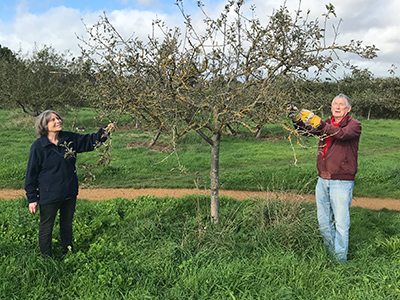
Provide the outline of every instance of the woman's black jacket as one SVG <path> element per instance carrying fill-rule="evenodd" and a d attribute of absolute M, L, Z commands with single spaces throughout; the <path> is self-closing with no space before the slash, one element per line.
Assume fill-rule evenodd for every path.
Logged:
<path fill-rule="evenodd" d="M 60 131 L 59 136 L 59 141 L 57 146 L 49 141 L 48 136 L 42 136 L 35 141 L 31 146 L 27 168 L 25 182 L 25 189 L 28 203 L 38 202 L 42 205 L 56 202 L 71 197 L 76 197 L 78 194 L 78 181 L 76 173 L 76 153 L 86 152 L 94 150 L 97 143 L 104 142 L 107 138 L 104 134 L 104 128 L 100 128 L 97 133 L 83 135 L 78 133 L 70 132 Z"/>

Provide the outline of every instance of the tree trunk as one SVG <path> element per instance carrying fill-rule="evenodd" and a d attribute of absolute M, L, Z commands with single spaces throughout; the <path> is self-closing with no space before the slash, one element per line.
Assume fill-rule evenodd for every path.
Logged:
<path fill-rule="evenodd" d="M 73 121 L 71 127 L 71 131 L 73 132 L 77 131 L 73 128 L 75 128 L 75 126 L 77 119 L 78 110 L 76 109 L 75 108 L 75 112 Z"/>
<path fill-rule="evenodd" d="M 211 170 L 210 174 L 211 180 L 211 185 L 210 189 L 211 193 L 211 216 L 216 226 L 219 222 L 219 155 L 221 135 L 220 133 L 214 133 L 212 137 L 212 142 L 211 148 L 212 146 L 211 157 Z"/>
<path fill-rule="evenodd" d="M 156 134 L 153 139 L 149 144 L 149 148 L 152 148 L 150 147 L 154 146 L 158 139 L 161 133 L 162 127 L 163 126 L 160 126 L 157 133 Z"/>
<path fill-rule="evenodd" d="M 262 126 L 258 127 L 255 135 L 256 139 L 260 139 L 261 137 L 263 126 L 261 125 Z"/>
<path fill-rule="evenodd" d="M 195 130 L 211 147 L 211 168 L 210 172 L 211 182 L 210 190 L 211 206 L 211 216 L 213 221 L 216 226 L 219 222 L 219 154 L 221 137 L 221 133 L 218 131 L 213 133 L 212 137 L 210 138 L 199 129 Z"/>

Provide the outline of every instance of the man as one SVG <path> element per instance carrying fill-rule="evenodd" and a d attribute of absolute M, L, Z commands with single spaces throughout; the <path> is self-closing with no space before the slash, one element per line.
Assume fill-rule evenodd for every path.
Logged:
<path fill-rule="evenodd" d="M 350 219 L 349 208 L 351 204 L 354 184 L 354 180 L 357 170 L 357 162 L 359 143 L 362 128 L 360 122 L 349 115 L 351 108 L 351 101 L 345 94 L 340 94 L 333 99 L 331 108 L 332 118 L 325 121 L 307 110 L 303 110 L 299 111 L 296 107 L 290 107 L 288 116 L 293 119 L 295 126 L 299 129 L 304 130 L 305 134 L 317 135 L 320 139 L 317 159 L 318 179 L 316 187 L 316 193 L 317 213 L 320 231 L 324 242 L 327 247 L 329 253 L 333 254 L 339 262 L 343 263 L 347 260 Z"/>

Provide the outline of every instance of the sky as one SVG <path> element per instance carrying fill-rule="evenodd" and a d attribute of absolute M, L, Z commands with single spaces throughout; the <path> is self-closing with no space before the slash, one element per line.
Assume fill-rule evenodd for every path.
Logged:
<path fill-rule="evenodd" d="M 164 21 L 167 26 L 171 28 L 182 25 L 182 17 L 178 8 L 173 0 L 0 0 L 0 45 L 16 52 L 20 50 L 24 53 L 28 53 L 36 47 L 51 46 L 60 52 L 69 51 L 75 56 L 79 56 L 80 52 L 78 36 L 87 38 L 86 25 L 90 27 L 99 21 L 99 17 L 105 13 L 110 21 L 125 38 L 136 36 L 145 41 L 152 29 L 152 22 L 157 19 Z M 361 59 L 354 55 L 344 55 L 344 59 L 362 69 L 368 68 L 375 77 L 385 77 L 390 76 L 388 70 L 393 69 L 398 77 L 400 73 L 400 45 L 400 23 L 397 15 L 400 10 L 400 0 L 328 0 L 326 2 L 319 0 L 262 0 L 247 0 L 245 8 L 248 12 L 253 4 L 256 8 L 256 16 L 263 20 L 267 20 L 274 10 L 285 4 L 292 13 L 300 6 L 301 10 L 305 12 L 310 10 L 312 19 L 318 18 L 322 22 L 326 4 L 333 3 L 338 18 L 331 18 L 327 26 L 333 33 L 333 26 L 340 22 L 338 43 L 348 43 L 352 39 L 360 41 L 367 45 L 374 45 L 379 49 L 378 57 L 372 60 Z M 203 0 L 204 10 L 211 16 L 217 16 L 223 11 L 226 1 L 216 0 Z M 201 27 L 202 21 L 202 15 L 196 4 L 198 0 L 183 0 L 185 9 Z M 338 77 L 345 75 L 345 71 L 341 71 Z"/>

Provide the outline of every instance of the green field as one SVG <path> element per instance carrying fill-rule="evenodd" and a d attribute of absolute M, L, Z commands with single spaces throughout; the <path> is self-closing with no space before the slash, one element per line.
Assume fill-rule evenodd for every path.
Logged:
<path fill-rule="evenodd" d="M 352 227 L 350 233 L 349 261 L 343 265 L 337 264 L 326 254 L 319 235 L 315 207 L 311 204 L 255 199 L 242 201 L 226 198 L 221 198 L 221 219 L 219 227 L 213 227 L 209 219 L 209 198 L 204 196 L 193 196 L 181 198 L 158 198 L 146 196 L 136 199 L 116 199 L 97 202 L 78 201 L 74 224 L 75 252 L 63 258 L 59 250 L 58 226 L 54 227 L 54 259 L 42 259 L 37 244 L 38 215 L 29 215 L 24 199 L 0 202 L 0 299 L 80 299 L 84 300 L 115 299 L 247 299 L 400 299 L 400 216 L 398 212 L 384 211 L 372 211 L 360 208 L 351 208 Z"/>
<path fill-rule="evenodd" d="M 400 213 L 386 209 L 377 211 L 351 207 L 349 261 L 341 266 L 326 254 L 319 235 L 315 204 L 283 202 L 266 199 L 249 199 L 243 201 L 222 197 L 220 203 L 220 225 L 215 227 L 210 220 L 210 198 L 205 196 L 191 196 L 180 198 L 159 198 L 144 196 L 136 199 L 115 199 L 97 202 L 78 200 L 74 223 L 74 238 L 75 252 L 63 257 L 59 249 L 58 224 L 54 230 L 54 259 L 42 259 L 37 244 L 39 215 L 30 215 L 25 198 L 0 202 L 0 299 L 94 299 L 288 299 L 400 299 Z M 314 140 L 305 141 L 312 149 L 303 150 L 295 146 L 298 161 L 295 167 L 292 148 L 279 127 L 271 125 L 265 129 L 263 141 L 248 136 L 223 138 L 221 149 L 221 189 L 291 191 L 304 193 L 313 192 L 316 177 Z M 149 141 L 152 135 L 138 130 L 117 130 L 113 136 L 113 160 L 110 165 L 93 170 L 97 179 L 89 184 L 93 187 L 138 187 L 209 188 L 210 147 L 193 134 L 184 137 L 177 145 L 179 161 L 174 153 L 150 151 L 143 147 L 128 147 L 132 141 Z M 398 159 L 400 150 L 400 121 L 386 120 L 361 120 L 363 127 L 355 196 L 400 198 L 400 163 Z M 0 111 L 0 151 L 0 188 L 22 188 L 29 149 L 36 137 L 32 128 L 33 120 L 20 113 Z M 90 111 L 84 110 L 79 115 L 79 126 L 84 125 L 89 132 L 99 126 Z M 94 164 L 98 161 L 98 153 L 87 153 L 79 156 L 79 163 Z M 79 178 L 84 185 L 85 170 L 79 167 Z M 65 125 L 68 129 L 73 116 L 66 115 Z M 169 142 L 169 137 L 162 137 L 162 142 Z"/>
<path fill-rule="evenodd" d="M 195 133 L 190 133 L 178 141 L 176 153 L 151 151 L 144 147 L 130 147 L 133 142 L 150 142 L 154 133 L 140 130 L 126 130 L 129 120 L 122 120 L 120 127 L 124 129 L 114 132 L 112 141 L 113 149 L 113 160 L 110 165 L 93 170 L 96 179 L 92 182 L 84 180 L 88 173 L 81 165 L 95 165 L 99 159 L 99 152 L 78 154 L 78 174 L 81 184 L 85 185 L 107 187 L 123 187 L 144 188 L 148 187 L 171 188 L 195 188 L 208 189 L 210 185 L 210 156 L 211 148 Z M 294 153 L 287 137 L 288 133 L 278 125 L 268 125 L 263 132 L 264 139 L 258 140 L 245 132 L 240 136 L 224 136 L 221 143 L 220 160 L 220 189 L 267 191 L 287 191 L 299 193 L 313 193 L 317 177 L 316 166 L 316 140 L 312 138 L 303 140 L 311 149 L 304 150 L 296 144 L 294 145 L 297 161 L 296 166 Z M 389 198 L 400 199 L 400 120 L 361 120 L 363 128 L 360 144 L 359 157 L 359 171 L 357 175 L 354 192 L 354 196 Z M 37 137 L 33 129 L 34 119 L 21 113 L 0 111 L 0 117 L 3 121 L 0 125 L 0 171 L 0 188 L 10 188 L 19 189 L 23 188 L 26 167 L 30 146 Z M 100 123 L 94 119 L 94 114 L 88 110 L 82 110 L 78 116 L 76 126 L 85 126 L 87 132 L 95 131 L 98 126 L 108 124 L 108 120 Z M 74 114 L 65 115 L 65 130 L 70 130 Z M 160 142 L 169 143 L 170 137 L 162 135 Z"/>

